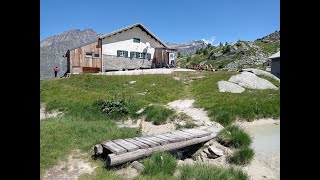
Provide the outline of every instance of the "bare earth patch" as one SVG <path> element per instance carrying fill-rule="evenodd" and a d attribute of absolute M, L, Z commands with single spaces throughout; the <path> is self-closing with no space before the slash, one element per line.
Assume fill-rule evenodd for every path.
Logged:
<path fill-rule="evenodd" d="M 165 124 L 159 125 L 155 125 L 151 123 L 153 122 L 148 122 L 143 120 L 142 127 L 142 136 L 147 136 L 156 134 L 160 134 L 170 132 L 175 131 L 175 124 L 171 122 Z"/>
<path fill-rule="evenodd" d="M 127 167 L 126 168 L 122 168 L 118 170 L 115 171 L 115 175 L 116 174 L 124 178 L 129 180 L 133 179 L 139 175 L 139 172 L 134 168 L 131 165 Z"/>
<path fill-rule="evenodd" d="M 178 100 L 168 103 L 167 105 L 171 108 L 175 110 L 179 113 L 180 112 L 182 112 L 186 114 L 194 119 L 196 124 L 200 126 L 210 126 L 216 128 L 217 131 L 219 131 L 224 128 L 223 127 L 222 125 L 216 122 L 210 120 L 210 119 L 207 114 L 207 112 L 202 109 L 196 108 L 193 107 L 193 103 L 196 101 L 192 99 L 187 99 L 185 100 Z"/>
<path fill-rule="evenodd" d="M 40 106 L 40 120 L 47 118 L 52 117 L 62 116 L 64 113 L 60 111 L 56 110 L 50 111 L 52 112 L 47 112 L 46 113 L 45 108 L 44 106 Z"/>
<path fill-rule="evenodd" d="M 80 153 L 80 150 L 74 150 L 68 158 L 67 161 L 60 161 L 57 165 L 50 169 L 46 172 L 43 179 L 46 180 L 52 180 L 63 179 L 74 180 L 78 179 L 80 175 L 88 173 L 91 174 L 94 170 L 97 167 L 93 167 L 89 164 L 88 160 L 90 156 L 89 155 L 84 153 L 84 154 Z"/>

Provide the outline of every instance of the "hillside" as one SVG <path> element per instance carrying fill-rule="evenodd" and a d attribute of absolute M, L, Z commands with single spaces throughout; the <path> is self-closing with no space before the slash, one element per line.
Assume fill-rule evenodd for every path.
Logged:
<path fill-rule="evenodd" d="M 251 42 L 252 41 L 239 41 L 229 44 L 217 46 L 213 46 L 209 45 L 196 51 L 196 54 L 191 55 L 179 59 L 181 67 L 189 67 L 194 65 L 205 64 L 212 64 L 215 69 L 234 70 L 238 70 L 242 68 L 246 68 L 251 67 L 263 69 L 263 65 L 268 59 L 268 57 L 280 50 L 280 31 L 275 31 L 275 32 Z"/>
<path fill-rule="evenodd" d="M 177 51 L 180 55 L 185 56 L 193 54 L 195 54 L 197 50 L 201 48 L 205 48 L 206 46 L 205 42 L 201 40 L 193 40 L 193 41 L 186 43 L 176 44 L 178 43 L 169 43 L 171 42 L 166 43 L 169 47 L 177 49 Z"/>
<path fill-rule="evenodd" d="M 74 30 L 66 31 L 61 34 L 51 36 L 45 39 L 40 42 L 40 79 L 47 79 L 53 77 L 53 66 L 57 66 L 61 69 L 57 76 L 62 76 L 66 71 L 67 64 L 66 59 L 63 55 L 68 49 L 81 44 L 97 38 L 102 35 L 96 32 L 91 29 L 86 29 L 82 31 L 78 29 Z"/>

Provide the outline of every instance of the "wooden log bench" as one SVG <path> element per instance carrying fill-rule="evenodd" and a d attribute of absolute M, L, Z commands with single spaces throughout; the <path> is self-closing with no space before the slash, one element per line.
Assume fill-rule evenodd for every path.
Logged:
<path fill-rule="evenodd" d="M 161 151 L 170 151 L 179 149 L 187 147 L 193 145 L 201 143 L 206 142 L 214 138 L 218 134 L 217 130 L 213 128 L 203 129 L 193 128 L 195 129 L 184 129 L 168 133 L 161 134 L 144 137 L 139 137 L 123 139 L 111 140 L 103 142 L 94 146 L 95 155 L 101 157 L 106 158 L 106 162 L 108 166 L 113 166 L 117 165 L 122 164 L 129 161 L 133 161 L 140 158 L 146 157 L 150 155 L 154 152 Z"/>

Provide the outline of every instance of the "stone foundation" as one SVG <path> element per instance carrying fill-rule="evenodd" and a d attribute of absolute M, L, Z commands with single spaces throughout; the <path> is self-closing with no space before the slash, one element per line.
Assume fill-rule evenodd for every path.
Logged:
<path fill-rule="evenodd" d="M 112 56 L 106 55 L 102 55 L 103 67 L 102 71 L 105 72 L 103 71 L 122 70 L 128 70 L 144 68 L 151 68 L 152 62 L 152 60 L 147 59 L 143 59 L 131 58 L 133 59 L 122 57 Z"/>

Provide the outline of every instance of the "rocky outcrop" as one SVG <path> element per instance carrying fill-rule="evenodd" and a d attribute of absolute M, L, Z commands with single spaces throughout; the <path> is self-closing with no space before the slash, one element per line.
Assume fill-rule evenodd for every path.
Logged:
<path fill-rule="evenodd" d="M 274 75 L 268 72 L 258 69 L 250 68 L 245 68 L 247 69 L 242 69 L 242 71 L 249 72 L 251 72 L 255 74 L 256 75 L 260 75 L 272 78 L 279 82 L 280 82 L 280 79 Z"/>
<path fill-rule="evenodd" d="M 65 31 L 64 33 L 48 37 L 40 42 L 40 79 L 46 79 L 54 77 L 53 69 L 54 65 L 59 67 L 58 77 L 63 76 L 67 69 L 67 59 L 63 57 L 67 50 L 74 47 L 87 42 L 91 41 L 95 39 L 102 35 L 90 29 L 86 29 L 82 31 L 78 29 L 76 30 Z"/>
<path fill-rule="evenodd" d="M 219 81 L 218 83 L 219 91 L 222 92 L 240 93 L 241 93 L 246 90 L 245 89 L 245 88 L 242 87 L 234 83 L 226 81 Z"/>
<path fill-rule="evenodd" d="M 231 76 L 229 80 L 227 81 L 235 83 L 243 87 L 253 89 L 271 89 L 278 90 L 278 88 L 270 82 L 269 81 L 262 78 L 257 77 L 255 74 L 248 72 L 242 72 L 242 73 L 237 75 Z"/>
<path fill-rule="evenodd" d="M 177 49 L 177 52 L 184 56 L 192 54 L 195 54 L 198 49 L 206 47 L 207 45 L 204 41 L 200 40 L 196 40 L 186 43 L 176 44 L 178 43 L 169 43 L 171 42 L 166 43 L 170 48 L 174 48 Z"/>

